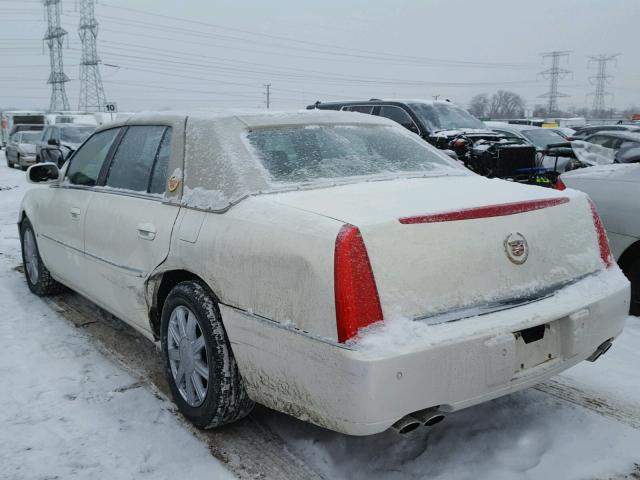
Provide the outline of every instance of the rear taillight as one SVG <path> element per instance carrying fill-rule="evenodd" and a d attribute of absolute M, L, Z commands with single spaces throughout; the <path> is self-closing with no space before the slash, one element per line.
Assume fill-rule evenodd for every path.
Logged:
<path fill-rule="evenodd" d="M 354 337 L 360 328 L 367 326 L 383 319 L 382 311 L 375 281 L 366 248 L 359 229 L 352 225 L 346 224 L 341 229 L 336 239 L 334 262 L 334 279 L 336 318 L 338 342 L 344 342 Z"/>
<path fill-rule="evenodd" d="M 566 189 L 567 188 L 563 181 L 559 178 L 558 177 L 555 183 L 554 182 L 553 188 L 554 188 L 561 191 Z"/>
<path fill-rule="evenodd" d="M 605 229 L 601 219 L 597 211 L 594 203 L 589 198 L 589 202 L 592 214 L 593 220 L 597 235 L 601 258 L 607 267 L 611 266 L 613 263 L 613 259 Z"/>

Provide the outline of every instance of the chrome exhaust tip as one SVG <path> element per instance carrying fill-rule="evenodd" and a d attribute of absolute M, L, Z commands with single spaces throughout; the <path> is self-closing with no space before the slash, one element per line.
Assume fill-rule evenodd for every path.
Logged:
<path fill-rule="evenodd" d="M 610 349 L 612 345 L 613 339 L 609 339 L 601 344 L 592 355 L 585 359 L 591 362 L 594 362 L 603 355 Z"/>
<path fill-rule="evenodd" d="M 421 426 L 421 422 L 411 416 L 407 415 L 399 420 L 390 427 L 400 434 L 406 434 L 412 431 Z"/>
<path fill-rule="evenodd" d="M 429 408 L 412 413 L 410 416 L 420 422 L 423 426 L 430 427 L 437 424 L 444 420 L 445 415 L 439 412 L 433 408 Z"/>

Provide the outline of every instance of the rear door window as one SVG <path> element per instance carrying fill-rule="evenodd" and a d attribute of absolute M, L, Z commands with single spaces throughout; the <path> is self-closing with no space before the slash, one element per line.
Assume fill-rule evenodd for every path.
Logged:
<path fill-rule="evenodd" d="M 118 127 L 112 129 L 99 132 L 92 136 L 75 154 L 71 159 L 67 172 L 67 180 L 72 184 L 86 186 L 94 186 L 96 183 L 104 162 L 114 141 L 120 130 Z"/>
<path fill-rule="evenodd" d="M 144 193 L 148 192 L 155 161 L 158 156 L 163 138 L 168 127 L 162 126 L 130 126 L 127 130 L 120 143 L 110 165 L 106 183 L 109 187 Z M 161 175 L 161 167 L 158 174 Z"/>
<path fill-rule="evenodd" d="M 165 193 L 165 189 L 167 182 L 167 171 L 170 158 L 171 136 L 172 131 L 171 128 L 167 128 L 161 141 L 160 146 L 152 171 L 149 187 L 149 193 L 160 194 Z"/>

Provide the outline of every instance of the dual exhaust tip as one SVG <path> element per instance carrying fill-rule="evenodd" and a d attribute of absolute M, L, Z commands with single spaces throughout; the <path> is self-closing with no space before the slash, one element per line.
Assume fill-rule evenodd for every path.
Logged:
<path fill-rule="evenodd" d="M 445 416 L 433 408 L 429 408 L 412 413 L 403 417 L 391 426 L 392 429 L 398 433 L 402 434 L 406 434 L 416 429 L 421 426 L 430 427 L 444 420 Z"/>

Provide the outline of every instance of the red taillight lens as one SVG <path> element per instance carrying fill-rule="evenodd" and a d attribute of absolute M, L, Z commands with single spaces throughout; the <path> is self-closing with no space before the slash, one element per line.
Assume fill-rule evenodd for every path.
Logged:
<path fill-rule="evenodd" d="M 567 188 L 566 186 L 560 178 L 558 178 L 553 186 L 553 188 L 554 188 L 561 191 L 566 189 Z"/>
<path fill-rule="evenodd" d="M 606 232 L 601 219 L 597 211 L 594 203 L 589 199 L 593 220 L 597 235 L 601 258 L 607 267 L 611 266 L 613 263 L 613 259 L 610 248 Z"/>
<path fill-rule="evenodd" d="M 355 336 L 360 328 L 367 326 L 383 319 L 382 311 L 375 281 L 366 248 L 359 229 L 353 225 L 345 224 L 336 238 L 334 262 L 334 278 L 336 317 L 338 341 L 344 342 Z"/>

